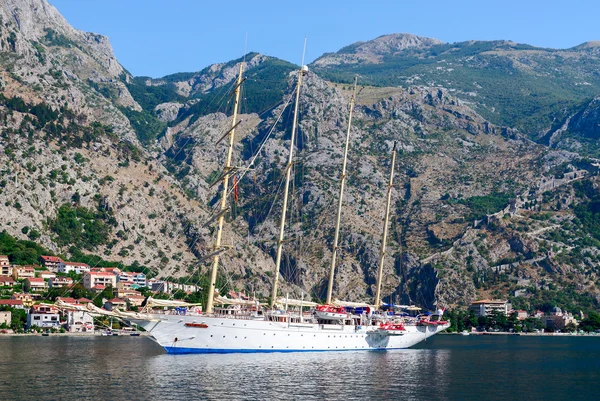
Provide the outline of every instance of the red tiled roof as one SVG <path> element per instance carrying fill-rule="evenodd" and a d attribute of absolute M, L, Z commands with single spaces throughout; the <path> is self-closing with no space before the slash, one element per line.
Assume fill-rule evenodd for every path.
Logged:
<path fill-rule="evenodd" d="M 52 256 L 41 256 L 41 259 L 45 262 L 63 262 L 63 261 L 60 257 Z"/>
<path fill-rule="evenodd" d="M 106 302 L 117 303 L 125 303 L 125 301 L 121 299 L 117 298 L 114 298 L 109 300 Z"/>
<path fill-rule="evenodd" d="M 9 299 L 7 300 L 0 300 L 0 305 L 4 305 L 15 306 L 19 305 L 22 306 L 23 304 L 23 300 Z"/>
<path fill-rule="evenodd" d="M 4 276 L 0 276 L 0 282 L 7 283 L 15 283 L 15 281 L 12 277 Z"/>
<path fill-rule="evenodd" d="M 100 285 L 96 285 L 92 287 L 92 289 L 97 290 L 103 290 L 107 287 L 106 286 L 99 284 Z"/>
<path fill-rule="evenodd" d="M 88 274 L 99 277 L 115 277 L 115 275 L 111 273 L 105 272 L 89 272 Z"/>
<path fill-rule="evenodd" d="M 76 304 L 76 300 L 74 298 L 58 297 L 56 299 L 58 302 L 59 300 L 63 302 L 69 304 L 74 305 Z"/>
<path fill-rule="evenodd" d="M 85 263 L 77 262 L 64 262 L 66 266 L 67 265 L 72 266 L 89 267 L 89 265 Z"/>
<path fill-rule="evenodd" d="M 56 282 L 60 281 L 73 282 L 73 279 L 70 277 L 65 277 L 57 276 L 52 278 L 51 277 L 50 281 Z"/>
<path fill-rule="evenodd" d="M 81 298 L 77 299 L 77 301 L 79 304 L 91 303 L 92 301 L 92 300 L 85 298 Z"/>
<path fill-rule="evenodd" d="M 26 281 L 29 281 L 31 283 L 43 283 L 46 281 L 42 278 L 27 278 Z"/>

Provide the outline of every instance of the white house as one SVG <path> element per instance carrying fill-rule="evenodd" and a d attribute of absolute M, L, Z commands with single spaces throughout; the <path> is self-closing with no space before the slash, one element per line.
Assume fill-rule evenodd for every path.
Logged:
<path fill-rule="evenodd" d="M 105 272 L 99 271 L 101 272 L 85 272 L 83 279 L 83 284 L 86 289 L 91 289 L 97 286 L 102 286 L 106 287 L 109 286 L 116 287 L 116 275 L 112 273 Z"/>
<path fill-rule="evenodd" d="M 62 267 L 60 266 L 64 265 L 64 261 L 59 257 L 53 256 L 48 256 L 42 255 L 44 256 L 40 256 L 40 261 L 43 266 L 49 270 L 53 272 L 57 272 Z"/>
<path fill-rule="evenodd" d="M 84 311 L 68 311 L 67 316 L 67 331 L 74 332 L 85 333 L 83 332 L 94 333 L 94 324 L 92 316 L 88 312 Z"/>
<path fill-rule="evenodd" d="M 60 267 L 59 268 L 58 272 L 63 273 L 67 273 L 74 272 L 77 274 L 83 274 L 90 271 L 90 267 L 88 264 L 76 262 L 71 262 L 67 261 Z"/>
<path fill-rule="evenodd" d="M 34 305 L 29 311 L 27 318 L 27 322 L 26 327 L 30 328 L 33 326 L 37 326 L 43 328 L 60 328 L 60 320 L 59 316 L 58 309 L 52 306 L 46 305 Z"/>
<path fill-rule="evenodd" d="M 52 288 L 59 288 L 67 286 L 71 286 L 73 283 L 73 279 L 70 277 L 54 277 L 49 280 L 49 287 Z"/>

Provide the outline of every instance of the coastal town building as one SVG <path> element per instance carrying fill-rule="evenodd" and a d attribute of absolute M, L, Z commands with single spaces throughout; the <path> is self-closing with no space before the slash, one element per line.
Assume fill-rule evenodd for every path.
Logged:
<path fill-rule="evenodd" d="M 12 274 L 12 268 L 11 268 L 8 256 L 4 255 L 0 255 L 0 276 L 8 276 Z"/>
<path fill-rule="evenodd" d="M 521 310 L 517 310 L 515 311 L 517 314 L 517 319 L 521 321 L 527 319 L 529 316 L 527 312 L 528 311 Z"/>
<path fill-rule="evenodd" d="M 145 274 L 143 273 L 135 273 L 132 278 L 133 280 L 134 285 L 138 286 L 138 288 L 141 287 L 146 287 L 147 285 L 147 278 Z"/>
<path fill-rule="evenodd" d="M 85 273 L 83 279 L 83 284 L 85 288 L 90 289 L 99 289 L 98 285 L 99 286 L 103 286 L 102 290 L 106 287 L 111 286 L 116 288 L 116 278 L 115 274 L 109 272 L 101 271 L 96 271 L 93 270 Z"/>
<path fill-rule="evenodd" d="M 122 272 L 119 268 L 115 267 L 103 267 L 99 268 L 92 268 L 91 267 L 90 272 L 99 273 L 99 272 L 110 273 L 116 276 L 120 275 Z"/>
<path fill-rule="evenodd" d="M 479 300 L 481 301 L 476 301 L 471 304 L 470 308 L 474 313 L 476 317 L 486 316 L 495 311 L 508 315 L 508 311 L 512 309 L 511 305 L 508 301 L 498 300 Z"/>
<path fill-rule="evenodd" d="M 66 329 L 67 331 L 73 333 L 94 333 L 94 323 L 93 318 L 88 312 L 84 311 L 68 311 L 66 315 L 66 322 L 67 320 Z"/>
<path fill-rule="evenodd" d="M 572 314 L 564 312 L 558 307 L 554 307 L 548 314 L 541 317 L 542 323 L 545 327 L 549 329 L 560 330 L 564 329 L 567 325 L 572 324 L 576 326 L 579 324 Z"/>
<path fill-rule="evenodd" d="M 125 300 L 118 298 L 114 298 L 109 300 L 104 303 L 104 309 L 111 311 L 115 308 L 119 308 L 121 310 L 126 310 L 127 308 L 127 303 Z"/>
<path fill-rule="evenodd" d="M 16 282 L 12 277 L 8 276 L 0 276 L 0 287 L 13 286 L 17 283 Z"/>
<path fill-rule="evenodd" d="M 69 277 L 62 277 L 58 276 L 60 277 L 55 277 L 48 280 L 49 288 L 60 288 L 73 285 L 73 279 Z"/>
<path fill-rule="evenodd" d="M 5 300 L 0 300 L 0 306 L 6 306 L 17 309 L 26 309 L 22 300 L 12 299 L 3 299 Z"/>
<path fill-rule="evenodd" d="M 154 292 L 170 293 L 174 289 L 173 284 L 173 283 L 165 281 L 159 280 L 151 282 L 151 290 Z"/>
<path fill-rule="evenodd" d="M 34 294 L 24 293 L 14 292 L 11 297 L 11 299 L 18 300 L 20 300 L 24 302 L 24 304 L 33 304 L 34 298 Z"/>
<path fill-rule="evenodd" d="M 92 301 L 86 298 L 75 299 L 70 297 L 57 297 L 56 300 L 58 302 L 74 306 L 84 306 L 92 302 Z"/>
<path fill-rule="evenodd" d="M 142 296 L 142 295 L 139 291 L 132 289 L 128 289 L 118 288 L 118 285 L 117 288 L 113 293 L 115 297 L 120 298 L 126 298 L 130 296 Z"/>
<path fill-rule="evenodd" d="M 64 261 L 59 257 L 55 256 L 48 256 L 42 255 L 44 256 L 40 256 L 40 263 L 47 269 L 53 272 L 58 272 L 62 265 L 64 265 Z"/>
<path fill-rule="evenodd" d="M 60 323 L 59 312 L 57 308 L 49 305 L 35 305 L 31 307 L 27 316 L 27 321 L 26 326 L 28 329 L 34 326 L 44 328 L 60 328 Z"/>
<path fill-rule="evenodd" d="M 29 292 L 42 292 L 47 290 L 48 286 L 46 281 L 42 278 L 27 278 L 24 283 L 24 290 L 28 291 Z"/>
<path fill-rule="evenodd" d="M 32 278 L 35 277 L 35 270 L 33 266 L 14 266 L 12 275 L 15 280 L 20 280 L 28 278 Z"/>
<path fill-rule="evenodd" d="M 12 313 L 9 311 L 0 311 L 0 326 L 3 325 L 9 326 L 11 325 Z"/>
<path fill-rule="evenodd" d="M 128 302 L 130 306 L 134 306 L 137 307 L 141 306 L 146 297 L 142 296 L 131 295 L 124 298 Z"/>
<path fill-rule="evenodd" d="M 56 273 L 46 270 L 39 270 L 37 271 L 36 272 L 36 276 L 45 279 L 49 279 L 54 278 L 56 277 Z"/>
<path fill-rule="evenodd" d="M 70 262 L 66 261 L 63 265 L 59 267 L 58 272 L 67 274 L 73 272 L 77 274 L 83 274 L 90 271 L 91 270 L 89 265 L 85 263 L 74 262 Z"/>

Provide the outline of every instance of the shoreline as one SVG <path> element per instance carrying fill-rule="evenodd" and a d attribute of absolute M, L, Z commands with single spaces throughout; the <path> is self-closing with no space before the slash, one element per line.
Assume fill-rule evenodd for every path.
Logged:
<path fill-rule="evenodd" d="M 503 332 L 469 332 L 468 335 L 479 336 L 507 335 L 512 336 L 522 336 L 526 337 L 545 336 L 551 336 L 562 337 L 566 336 L 587 337 L 599 337 L 600 334 L 596 333 L 533 333 L 525 333 Z M 437 335 L 465 335 L 460 332 L 452 333 L 448 333 L 442 332 Z"/>
<path fill-rule="evenodd" d="M 105 336 L 106 331 L 97 331 L 90 333 L 78 333 L 80 332 L 72 333 L 68 332 L 62 333 L 4 333 L 0 334 L 0 338 L 7 337 L 58 337 L 62 336 L 71 337 L 86 337 Z M 130 337 L 145 337 L 149 336 L 149 332 L 135 332 L 140 334 L 138 335 L 131 335 L 131 333 L 119 333 L 115 336 Z"/>

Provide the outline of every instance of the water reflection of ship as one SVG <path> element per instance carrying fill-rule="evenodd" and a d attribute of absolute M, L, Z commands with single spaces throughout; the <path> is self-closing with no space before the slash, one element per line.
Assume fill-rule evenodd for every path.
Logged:
<path fill-rule="evenodd" d="M 303 77 L 308 73 L 308 67 L 302 66 L 298 71 L 295 93 L 295 102 L 288 161 L 285 171 L 286 177 L 270 309 L 263 309 L 256 299 L 237 299 L 215 296 L 215 286 L 220 255 L 226 250 L 221 244 L 225 216 L 228 210 L 227 202 L 230 179 L 240 170 L 232 166 L 232 155 L 240 95 L 240 87 L 243 82 L 243 63 L 240 63 L 240 70 L 234 90 L 235 100 L 231 127 L 220 140 L 229 136 L 229 143 L 224 171 L 220 178 L 222 185 L 220 209 L 211 221 L 217 221 L 217 236 L 214 252 L 210 255 L 213 259 L 206 314 L 176 311 L 157 313 L 152 308 L 187 307 L 192 305 L 175 301 L 147 299 L 141 314 L 120 312 L 122 316 L 143 327 L 169 353 L 211 353 L 377 350 L 400 349 L 410 347 L 447 328 L 449 324 L 442 320 L 441 313 L 433 315 L 407 316 L 392 305 L 386 310 L 381 309 L 381 285 L 389 216 L 396 151 L 395 143 L 392 152 L 391 170 L 387 194 L 387 202 L 374 305 L 363 303 L 332 300 L 332 291 L 348 150 L 354 101 L 356 92 L 356 79 L 352 96 L 341 179 L 336 228 L 326 305 L 320 305 L 303 299 L 297 300 L 278 297 L 278 283 L 284 236 L 284 230 L 298 119 L 298 105 Z M 214 303 L 230 306 L 215 309 Z"/>

